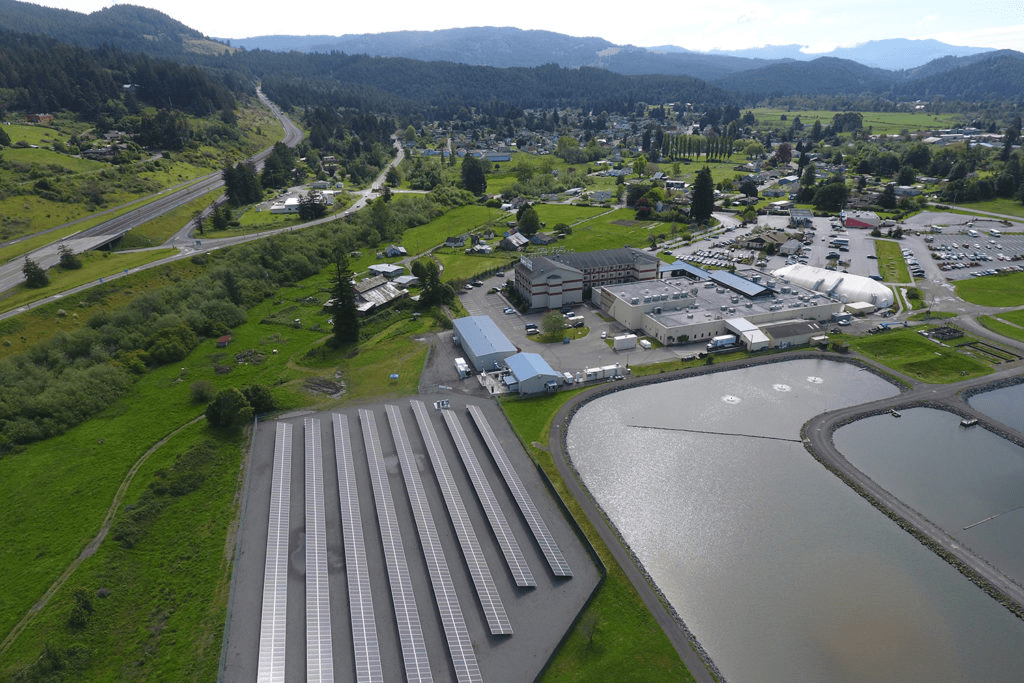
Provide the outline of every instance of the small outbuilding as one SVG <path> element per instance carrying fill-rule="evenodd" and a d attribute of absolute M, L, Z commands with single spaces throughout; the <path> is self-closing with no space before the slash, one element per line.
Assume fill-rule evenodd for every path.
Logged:
<path fill-rule="evenodd" d="M 517 390 L 520 395 L 531 395 L 555 392 L 564 380 L 563 374 L 555 371 L 539 354 L 531 353 L 518 353 L 505 359 L 505 363 L 510 372 L 504 381 L 510 390 Z"/>
<path fill-rule="evenodd" d="M 228 346 L 232 339 L 231 335 L 225 335 L 217 339 L 216 344 L 216 348 L 224 348 Z"/>

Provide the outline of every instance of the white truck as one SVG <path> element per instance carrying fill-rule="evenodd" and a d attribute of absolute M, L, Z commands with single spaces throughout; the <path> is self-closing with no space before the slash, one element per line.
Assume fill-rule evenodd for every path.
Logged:
<path fill-rule="evenodd" d="M 637 347 L 637 336 L 634 334 L 627 334 L 613 337 L 613 350 L 617 351 L 633 349 Z"/>
<path fill-rule="evenodd" d="M 716 350 L 735 346 L 737 342 L 737 337 L 733 334 L 726 334 L 713 337 L 707 345 L 705 349 L 709 352 Z"/>

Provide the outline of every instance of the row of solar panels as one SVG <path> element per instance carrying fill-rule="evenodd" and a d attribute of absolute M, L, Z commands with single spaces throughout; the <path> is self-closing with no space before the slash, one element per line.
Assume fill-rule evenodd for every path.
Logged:
<path fill-rule="evenodd" d="M 411 681 L 433 680 L 374 413 L 363 408 L 359 414 L 406 676 Z M 332 417 L 337 464 L 342 531 L 346 559 L 356 681 L 383 681 L 359 506 L 348 417 L 336 413 Z M 400 409 L 388 404 L 387 415 L 454 669 L 459 681 L 482 681 L 476 657 L 423 487 Z M 333 681 L 333 672 L 319 419 L 306 419 L 306 601 L 307 681 Z M 291 453 L 291 424 L 278 422 L 275 445 L 258 674 L 258 681 L 284 681 L 284 664 L 287 585 L 288 494 Z M 479 600 L 492 635 L 511 635 L 513 630 L 424 403 L 413 400 L 411 405 Z M 537 585 L 458 418 L 450 410 L 441 412 L 517 587 Z M 481 410 L 470 405 L 469 412 L 555 576 L 572 577 L 571 570 Z"/>

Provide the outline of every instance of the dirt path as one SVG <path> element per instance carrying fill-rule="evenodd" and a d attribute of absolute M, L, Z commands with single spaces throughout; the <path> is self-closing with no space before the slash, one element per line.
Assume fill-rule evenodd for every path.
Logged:
<path fill-rule="evenodd" d="M 74 561 L 69 565 L 11 630 L 0 644 L 0 655 L 4 654 L 22 632 L 48 603 L 53 596 L 64 584 L 83 561 L 93 555 L 105 538 L 111 528 L 117 512 L 137 472 L 147 461 L 150 456 L 181 431 L 205 418 L 199 416 L 176 429 L 156 443 L 134 463 L 122 481 L 109 507 L 98 533 L 85 547 Z"/>

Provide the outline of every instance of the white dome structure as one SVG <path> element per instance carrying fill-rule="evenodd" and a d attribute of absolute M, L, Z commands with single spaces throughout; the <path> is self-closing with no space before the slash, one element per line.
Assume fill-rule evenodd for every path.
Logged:
<path fill-rule="evenodd" d="M 820 293 L 832 296 L 845 303 L 862 302 L 872 303 L 876 308 L 888 308 L 895 302 L 893 292 L 882 283 L 867 277 L 799 264 L 791 264 L 773 271 L 772 275 L 786 282 Z"/>

